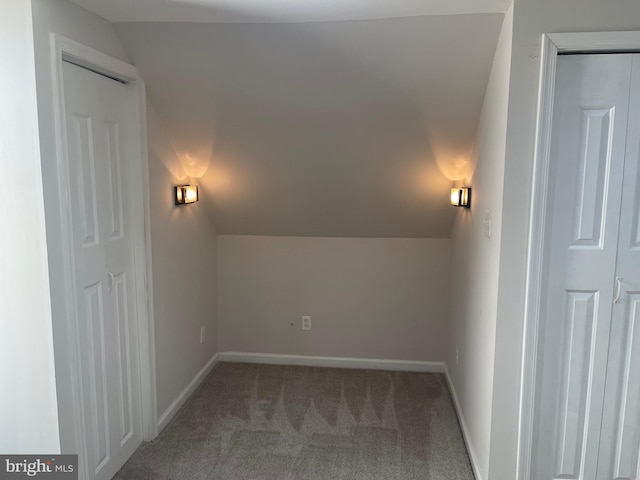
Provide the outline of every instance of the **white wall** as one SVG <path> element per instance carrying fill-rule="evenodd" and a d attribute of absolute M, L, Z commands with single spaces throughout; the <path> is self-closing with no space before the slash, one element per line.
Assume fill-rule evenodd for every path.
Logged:
<path fill-rule="evenodd" d="M 502 199 L 506 139 L 513 18 L 513 6 L 506 13 L 497 46 L 480 119 L 470 174 L 465 182 L 472 187 L 472 206 L 470 210 L 460 209 L 451 237 L 452 258 L 451 299 L 447 367 L 458 402 L 478 480 L 488 479 L 492 406 L 494 360 L 501 225 Z M 491 238 L 484 237 L 484 218 L 486 210 L 492 213 Z"/>
<path fill-rule="evenodd" d="M 216 262 L 216 233 L 202 201 L 195 204 L 175 207 L 173 197 L 173 185 L 191 183 L 184 172 L 155 111 L 149 102 L 148 109 L 149 164 L 151 212 L 156 354 L 157 408 L 160 417 L 216 352 L 217 343 Z M 206 331 L 205 342 L 200 345 L 200 329 L 203 325 Z"/>
<path fill-rule="evenodd" d="M 62 224 L 59 207 L 56 162 L 56 150 L 53 105 L 53 91 L 49 35 L 54 32 L 126 61 L 128 58 L 110 23 L 66 0 L 32 0 L 33 18 L 33 29 L 38 107 L 39 132 L 41 148 L 41 167 L 42 167 L 49 270 L 59 275 L 64 270 L 62 260 Z M 60 434 L 61 449 L 65 453 L 77 453 L 74 436 L 74 426 L 71 419 L 75 418 L 71 401 L 71 378 L 68 367 L 70 360 L 68 356 L 71 348 L 67 341 L 64 328 L 67 319 L 62 282 L 53 280 L 50 284 L 52 317 L 55 346 L 56 378 L 59 402 Z"/>
<path fill-rule="evenodd" d="M 443 361 L 445 356 L 444 338 L 448 313 L 449 261 L 449 239 L 391 239 L 239 236 L 221 235 L 218 239 L 219 309 L 220 351 L 229 351 L 427 361 Z M 312 316 L 312 332 L 301 331 L 301 318 L 304 314 Z"/>
<path fill-rule="evenodd" d="M 31 0 L 13 0 L 3 4 L 0 19 L 0 147 L 0 260 L 0 453 L 59 453 L 58 424 L 46 240 L 36 98 Z"/>
<path fill-rule="evenodd" d="M 636 0 L 618 0 L 614 3 L 601 0 L 566 0 L 559 2 L 536 0 L 516 0 L 514 14 L 514 33 L 511 74 L 504 192 L 503 225 L 501 244 L 494 386 L 491 438 L 490 480 L 511 480 L 515 479 L 523 328 L 526 263 L 537 101 L 540 64 L 541 33 L 584 31 L 640 30 L 640 3 Z"/>

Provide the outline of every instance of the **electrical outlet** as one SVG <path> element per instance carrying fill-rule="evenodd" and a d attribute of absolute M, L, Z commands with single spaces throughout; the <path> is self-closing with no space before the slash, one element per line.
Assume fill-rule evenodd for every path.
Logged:
<path fill-rule="evenodd" d="M 303 316 L 302 319 L 302 329 L 305 330 L 311 330 L 311 317 L 309 316 Z"/>
<path fill-rule="evenodd" d="M 459 350 L 457 345 L 456 344 L 455 353 L 455 360 L 457 366 L 459 363 Z"/>
<path fill-rule="evenodd" d="M 202 326 L 200 330 L 200 342 L 201 344 L 204 343 L 206 334 L 205 327 L 206 326 Z"/>

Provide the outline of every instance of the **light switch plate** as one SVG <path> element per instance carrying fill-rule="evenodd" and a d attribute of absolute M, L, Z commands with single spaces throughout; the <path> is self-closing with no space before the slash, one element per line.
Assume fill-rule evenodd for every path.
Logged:
<path fill-rule="evenodd" d="M 484 234 L 486 238 L 491 238 L 492 234 L 492 212 L 491 210 L 487 210 L 485 211 L 484 220 Z"/>

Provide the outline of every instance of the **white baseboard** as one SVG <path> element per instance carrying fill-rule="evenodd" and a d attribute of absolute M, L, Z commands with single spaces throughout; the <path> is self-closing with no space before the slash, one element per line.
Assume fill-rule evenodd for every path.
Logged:
<path fill-rule="evenodd" d="M 462 414 L 461 406 L 459 402 L 457 394 L 450 376 L 450 375 L 445 362 L 444 367 L 444 372 L 453 400 L 456 412 L 460 423 L 464 441 L 469 455 L 473 472 L 476 480 L 484 480 L 480 472 L 476 454 L 472 444 L 467 425 L 466 424 L 464 416 Z"/>
<path fill-rule="evenodd" d="M 158 429 L 159 434 L 168 424 L 198 387 L 219 361 L 219 355 L 217 352 L 196 375 L 179 395 L 163 413 L 159 417 L 157 421 Z"/>
<path fill-rule="evenodd" d="M 443 373 L 445 368 L 444 362 L 436 362 L 401 360 L 353 358 L 274 354 L 239 352 L 219 352 L 219 361 L 224 362 L 256 363 L 265 364 L 325 367 L 350 368 L 379 370 L 402 371 Z"/>

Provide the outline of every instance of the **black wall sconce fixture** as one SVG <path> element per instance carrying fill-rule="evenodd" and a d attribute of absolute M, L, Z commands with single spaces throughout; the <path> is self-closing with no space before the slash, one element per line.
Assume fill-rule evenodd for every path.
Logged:
<path fill-rule="evenodd" d="M 174 193 L 175 205 L 181 205 L 194 203 L 198 201 L 199 199 L 198 187 L 191 185 L 180 185 L 174 187 Z"/>
<path fill-rule="evenodd" d="M 471 204 L 471 187 L 461 187 L 457 188 L 451 188 L 451 205 L 457 207 L 461 207 L 470 208 Z"/>

